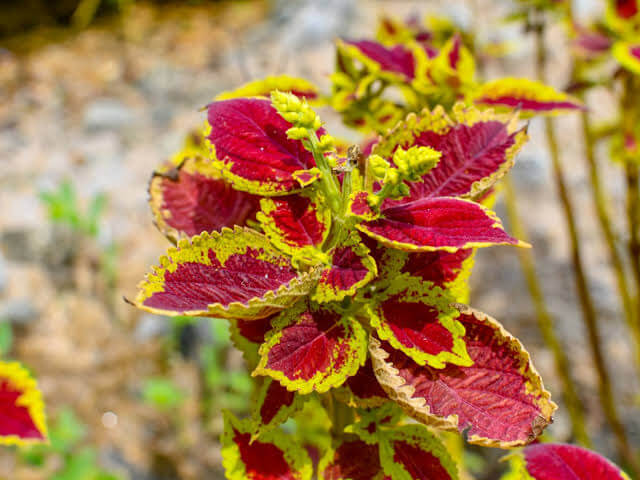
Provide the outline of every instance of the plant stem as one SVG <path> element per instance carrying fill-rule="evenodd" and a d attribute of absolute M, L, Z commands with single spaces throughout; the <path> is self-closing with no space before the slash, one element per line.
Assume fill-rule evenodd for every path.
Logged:
<path fill-rule="evenodd" d="M 354 422 L 354 412 L 352 408 L 336 399 L 335 395 L 331 394 L 329 399 L 330 403 L 329 415 L 332 423 L 331 432 L 333 439 L 339 439 L 345 435 L 344 428 Z"/>
<path fill-rule="evenodd" d="M 561 380 L 565 402 L 568 410 L 574 436 L 579 444 L 590 448 L 592 444 L 586 429 L 583 404 L 577 393 L 576 388 L 570 373 L 567 354 L 554 330 L 554 321 L 546 305 L 543 292 L 536 274 L 533 255 L 530 249 L 518 249 L 521 266 L 533 305 L 536 311 L 537 323 L 547 347 L 551 350 L 554 360 L 557 373 Z M 505 192 L 505 204 L 511 229 L 516 238 L 527 242 L 527 235 L 522 221 L 518 213 L 516 196 L 510 176 L 506 176 L 503 181 Z"/>
<path fill-rule="evenodd" d="M 616 243 L 616 238 L 609 215 L 609 204 L 600 180 L 601 176 L 595 154 L 595 140 L 587 112 L 583 111 L 580 115 L 585 151 L 585 159 L 587 163 L 593 199 L 600 227 L 608 249 L 610 261 L 615 275 L 625 320 L 634 340 L 636 371 L 640 375 L 640 326 L 638 322 L 640 318 L 635 311 L 632 297 L 630 293 L 623 261 Z"/>
<path fill-rule="evenodd" d="M 636 466 L 637 462 L 632 453 L 625 430 L 617 411 L 617 405 L 614 401 L 613 390 L 609 374 L 605 364 L 604 355 L 600 342 L 600 335 L 594 302 L 589 290 L 585 272 L 572 201 L 567 187 L 552 120 L 545 117 L 545 129 L 552 165 L 553 174 L 564 215 L 570 239 L 575 281 L 588 335 L 588 339 L 598 377 L 599 398 L 605 415 L 615 435 L 618 453 L 630 466 L 633 474 L 640 471 Z M 544 82 L 546 75 L 546 52 L 544 39 L 545 27 L 543 20 L 535 26 L 536 72 L 539 81 Z"/>

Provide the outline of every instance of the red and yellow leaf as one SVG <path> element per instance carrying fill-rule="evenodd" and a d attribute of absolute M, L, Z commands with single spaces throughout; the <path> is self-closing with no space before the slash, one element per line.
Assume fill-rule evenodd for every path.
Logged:
<path fill-rule="evenodd" d="M 277 381 L 265 376 L 260 387 L 257 391 L 256 397 L 252 404 L 252 417 L 256 425 L 255 438 L 283 423 L 291 416 L 301 409 L 307 397 L 298 394 L 288 390 Z"/>
<path fill-rule="evenodd" d="M 44 403 L 36 382 L 25 368 L 16 362 L 8 362 L 0 361 L 0 444 L 9 445 L 23 445 L 47 441 L 47 430 L 44 409 Z"/>
<path fill-rule="evenodd" d="M 374 146 L 373 153 L 389 159 L 397 148 L 408 148 L 412 146 L 427 146 L 439 151 L 442 155 L 437 165 L 422 177 L 422 181 L 409 183 L 411 199 L 442 196 L 473 198 L 486 191 L 512 167 L 516 155 L 528 138 L 524 130 L 518 128 L 518 118 L 513 115 L 496 114 L 491 110 L 481 111 L 473 107 L 465 107 L 457 103 L 450 118 L 441 106 L 431 111 L 426 110 L 418 117 L 410 114 L 405 121 L 399 124 Z"/>
<path fill-rule="evenodd" d="M 378 407 L 389 401 L 387 394 L 382 388 L 379 383 L 372 368 L 371 359 L 367 358 L 365 364 L 360 368 L 356 374 L 348 378 L 341 388 L 335 390 L 336 397 L 348 405 L 353 408 L 371 408 Z"/>
<path fill-rule="evenodd" d="M 629 480 L 628 476 L 618 467 L 602 456 L 590 450 L 577 446 L 565 444 L 535 444 L 526 447 L 523 451 L 512 459 L 512 472 L 504 478 L 534 480 Z"/>
<path fill-rule="evenodd" d="M 453 460 L 440 440 L 421 425 L 406 425 L 385 432 L 381 435 L 380 452 L 380 460 L 385 473 L 393 480 L 458 480 L 457 468 Z"/>
<path fill-rule="evenodd" d="M 251 441 L 254 431 L 251 419 L 239 421 L 230 412 L 224 412 L 224 432 L 222 436 L 222 461 L 227 479 L 232 480 L 311 480 L 313 470 L 312 463 L 305 449 L 296 443 L 293 438 L 278 430 L 274 430 L 264 433 L 259 439 Z"/>
<path fill-rule="evenodd" d="M 287 197 L 269 198 L 264 198 L 260 201 L 262 210 L 258 213 L 257 217 L 265 234 L 276 247 L 289 254 L 294 254 L 305 248 L 315 249 L 321 247 L 329 232 L 331 219 L 331 211 L 320 202 L 301 195 L 292 195 Z"/>
<path fill-rule="evenodd" d="M 290 258 L 277 251 L 265 236 L 249 229 L 238 227 L 234 230 L 224 229 L 220 232 L 204 233 L 189 240 L 181 240 L 176 247 L 169 250 L 166 256 L 161 257 L 160 262 L 139 286 L 140 290 L 134 303 L 143 310 L 165 315 L 214 316 L 218 317 L 254 319 L 266 317 L 291 305 L 299 298 L 308 294 L 315 284 L 317 274 L 313 271 L 301 273 L 293 268 Z"/>
<path fill-rule="evenodd" d="M 358 289 L 367 284 L 377 275 L 377 267 L 375 261 L 369 254 L 369 250 L 361 241 L 359 235 L 353 233 L 346 242 L 335 248 L 330 253 L 332 259 L 329 267 L 322 271 L 315 291 L 312 297 L 314 301 L 320 302 L 339 301 L 346 297 L 355 295 Z"/>
<path fill-rule="evenodd" d="M 283 313 L 273 321 L 273 329 L 260 349 L 261 360 L 252 375 L 267 375 L 277 380 L 289 390 L 305 394 L 315 391 L 323 393 L 344 383 L 347 378 L 355 374 L 366 358 L 366 331 L 353 317 L 340 314 L 327 309 L 318 308 L 312 309 L 303 301 Z"/>
<path fill-rule="evenodd" d="M 370 323 L 376 330 L 380 339 L 388 341 L 391 346 L 402 351 L 419 365 L 428 365 L 439 370 L 449 364 L 468 366 L 473 363 L 467 352 L 464 339 L 465 332 L 463 326 L 457 319 L 459 312 L 454 308 L 450 307 L 442 289 L 432 286 L 426 293 L 416 297 L 409 289 L 390 296 L 380 303 L 370 317 Z"/>
<path fill-rule="evenodd" d="M 390 480 L 390 478 L 384 474 L 379 458 L 379 450 L 377 444 L 368 444 L 360 439 L 354 438 L 343 439 L 335 449 L 331 448 L 327 452 L 323 457 L 319 465 L 319 476 L 320 480 Z"/>
<path fill-rule="evenodd" d="M 233 189 L 227 181 L 223 180 L 220 173 L 210 162 L 199 157 L 190 157 L 175 167 L 158 169 L 152 176 L 149 186 L 149 201 L 154 217 L 154 221 L 159 230 L 174 242 L 184 237 L 190 237 L 200 233 L 217 231 L 224 227 L 244 226 L 248 220 L 254 218 L 259 208 L 259 197 Z"/>
<path fill-rule="evenodd" d="M 215 100 L 226 100 L 235 98 L 250 97 L 269 97 L 271 93 L 276 90 L 291 93 L 312 103 L 320 97 L 319 92 L 317 87 L 307 80 L 286 75 L 281 75 L 277 76 L 271 76 L 250 82 L 232 91 L 224 92 L 217 96 Z"/>
<path fill-rule="evenodd" d="M 314 169 L 315 163 L 312 155 L 303 145 L 302 141 L 289 139 L 286 132 L 293 125 L 280 116 L 269 100 L 240 98 L 213 102 L 208 107 L 208 121 L 211 127 L 208 138 L 213 147 L 214 164 L 233 185 L 236 189 L 252 193 L 271 196 L 288 194 L 300 190 L 303 186 L 299 179 L 306 178 L 304 174 L 309 174 L 309 181 L 317 176 Z"/>
<path fill-rule="evenodd" d="M 243 320 L 245 319 L 230 319 L 230 337 L 235 347 L 242 352 L 246 362 L 251 370 L 257 366 L 259 359 L 258 351 L 260 346 L 264 341 L 266 335 L 271 329 L 271 320 L 279 314 L 275 314 L 270 316 L 259 319 Z"/>
<path fill-rule="evenodd" d="M 511 336 L 498 322 L 475 310 L 461 307 L 461 315 L 458 320 L 466 330 L 464 338 L 473 365 L 467 367 L 450 365 L 441 370 L 419 365 L 403 353 L 374 338 L 370 339 L 370 348 L 374 369 L 379 381 L 389 396 L 399 404 L 409 415 L 425 424 L 448 430 L 468 431 L 468 442 L 480 445 L 503 448 L 508 448 L 527 444 L 534 440 L 552 420 L 552 415 L 557 407 L 551 400 L 530 360 L 529 355 L 517 339 Z"/>
<path fill-rule="evenodd" d="M 405 82 L 410 82 L 415 76 L 415 60 L 412 51 L 403 45 L 398 45 L 391 47 L 387 47 L 377 42 L 369 40 L 362 40 L 358 41 L 350 40 L 338 40 L 338 49 L 341 55 L 345 55 L 350 58 L 358 60 L 364 64 L 371 73 L 380 73 L 387 74 L 392 79 L 398 79 Z"/>
<path fill-rule="evenodd" d="M 612 54 L 623 67 L 635 74 L 640 75 L 640 39 L 635 42 L 621 42 L 615 43 L 612 49 Z"/>
<path fill-rule="evenodd" d="M 437 197 L 433 198 L 423 198 L 412 202 L 396 204 L 383 208 L 379 219 L 358 224 L 356 228 L 389 247 L 407 251 L 430 251 L 441 250 L 452 252 L 462 249 L 500 245 L 528 246 L 529 245 L 511 237 L 504 230 L 500 221 L 493 212 L 472 201 L 450 197 Z"/>
<path fill-rule="evenodd" d="M 509 109 L 518 108 L 524 113 L 533 115 L 540 114 L 561 114 L 585 108 L 581 101 L 565 93 L 557 91 L 553 87 L 525 78 L 514 78 L 508 77 L 485 83 L 479 88 L 473 101 L 477 104 L 501 107 Z"/>

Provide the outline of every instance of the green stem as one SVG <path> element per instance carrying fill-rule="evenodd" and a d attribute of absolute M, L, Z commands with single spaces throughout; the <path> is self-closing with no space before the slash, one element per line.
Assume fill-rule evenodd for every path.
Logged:
<path fill-rule="evenodd" d="M 550 118 L 545 118 L 545 131 L 551 159 L 554 179 L 569 234 L 575 281 L 585 324 L 587 330 L 589 343 L 598 377 L 599 399 L 604 413 L 615 435 L 618 453 L 632 468 L 633 473 L 640 471 L 636 466 L 637 461 L 634 457 L 629 444 L 626 432 L 618 414 L 609 373 L 606 367 L 600 340 L 600 334 L 594 302 L 588 287 L 576 223 L 574 215 L 574 208 L 569 194 L 561 161 L 553 123 Z M 538 80 L 544 83 L 546 75 L 546 52 L 544 40 L 545 24 L 542 22 L 535 27 L 536 67 Z"/>
<path fill-rule="evenodd" d="M 541 287 L 536 273 L 533 255 L 530 249 L 518 249 L 521 266 L 533 305 L 536 312 L 537 323 L 546 345 L 551 351 L 554 359 L 556 371 L 561 380 L 565 402 L 568 410 L 574 436 L 579 443 L 587 448 L 592 446 L 585 424 L 583 403 L 579 397 L 574 383 L 570 373 L 568 357 L 564 348 L 554 330 L 554 321 L 547 307 Z M 505 192 L 505 202 L 510 226 L 515 237 L 527 242 L 527 235 L 522 221 L 518 213 L 516 195 L 509 175 L 503 181 Z"/>
<path fill-rule="evenodd" d="M 330 404 L 329 415 L 332 423 L 331 434 L 334 440 L 341 438 L 345 435 L 344 431 L 345 427 L 353 423 L 354 421 L 354 412 L 352 408 L 336 399 L 334 394 L 330 394 Z"/>
<path fill-rule="evenodd" d="M 309 141 L 310 149 L 317 166 L 321 173 L 320 186 L 334 215 L 341 215 L 342 211 L 341 192 L 337 181 L 324 155 L 319 146 L 319 140 L 315 132 L 311 132 L 309 136 Z"/>
<path fill-rule="evenodd" d="M 593 199 L 600 227 L 608 249 L 610 261 L 613 268 L 626 322 L 634 341 L 636 370 L 640 375 L 640 325 L 638 321 L 640 317 L 635 312 L 632 295 L 630 293 L 622 257 L 618 249 L 615 235 L 609 215 L 609 203 L 601 183 L 601 176 L 595 154 L 595 141 L 587 112 L 580 112 L 585 151 L 585 159 L 587 163 Z"/>

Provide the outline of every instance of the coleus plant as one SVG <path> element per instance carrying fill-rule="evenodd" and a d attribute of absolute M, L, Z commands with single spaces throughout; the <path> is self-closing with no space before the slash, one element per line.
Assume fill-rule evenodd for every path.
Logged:
<path fill-rule="evenodd" d="M 276 428 L 313 395 L 321 395 L 325 403 L 358 410 L 357 421 L 338 426 L 335 441 L 320 463 L 320 478 L 353 478 L 346 473 L 354 459 L 368 465 L 372 457 L 381 461 L 370 465 L 375 474 L 361 478 L 457 478 L 452 461 L 426 425 L 465 433 L 471 443 L 507 448 L 531 443 L 550 422 L 556 408 L 522 345 L 494 319 L 459 302 L 466 301 L 466 281 L 473 249 L 493 245 L 527 246 L 508 235 L 495 215 L 480 203 L 497 180 L 509 170 L 527 135 L 514 116 L 458 106 L 448 115 L 442 107 L 411 116 L 381 139 L 366 158 L 354 147 L 343 153 L 304 98 L 276 91 L 267 98 L 234 98 L 209 104 L 206 138 L 196 138 L 175 161 L 155 174 L 149 188 L 157 225 L 176 243 L 141 284 L 134 304 L 147 311 L 168 315 L 211 316 L 230 318 L 234 339 L 260 380 L 254 414 L 242 421 L 227 413 L 223 448 L 228 478 L 311 478 L 312 467 L 307 452 Z M 397 407 L 423 425 L 403 425 Z M 410 460 L 418 451 L 425 464 L 416 466 Z"/>
<path fill-rule="evenodd" d="M 133 304 L 146 311 L 168 315 L 228 317 L 235 345 L 242 350 L 257 382 L 253 412 L 243 421 L 226 412 L 222 459 L 228 478 L 309 479 L 366 479 L 458 478 L 456 465 L 432 429 L 462 432 L 472 444 L 508 448 L 525 445 L 537 438 L 551 421 L 556 408 L 521 343 L 492 318 L 467 306 L 467 282 L 476 248 L 499 245 L 527 246 L 506 234 L 497 216 L 487 209 L 495 183 L 508 171 L 527 136 L 514 113 L 500 114 L 477 108 L 487 102 L 511 110 L 526 102 L 525 113 L 580 108 L 571 97 L 536 83 L 506 81 L 494 96 L 463 95 L 453 79 L 431 88 L 430 95 L 408 104 L 364 102 L 351 94 L 368 74 L 356 70 L 357 80 L 342 97 L 348 108 L 340 109 L 347 124 L 385 134 L 361 151 L 329 136 L 309 104 L 323 100 L 317 89 L 307 82 L 283 76 L 254 82 L 221 96 L 207 107 L 208 122 L 203 131 L 189 138 L 183 150 L 151 177 L 150 202 L 158 228 L 175 244 L 142 283 Z M 369 45 L 372 58 L 381 50 L 390 62 L 363 58 L 362 49 L 350 53 L 368 69 L 407 93 L 412 88 L 413 72 L 436 62 L 437 54 L 418 67 L 415 62 L 423 53 L 407 55 L 404 48 Z M 331 441 L 308 446 L 277 427 L 307 404 L 319 400 L 332 420 Z M 472 67 L 472 58 L 457 36 L 448 42 L 447 78 L 464 77 L 461 66 Z M 410 25 L 402 42 L 424 41 L 428 37 Z M 380 78 L 368 78 L 360 90 L 373 89 Z M 340 92 L 335 87 L 330 102 L 334 107 Z"/>
<path fill-rule="evenodd" d="M 27 445 L 47 441 L 47 429 L 44 410 L 44 403 L 36 382 L 31 376 L 27 369 L 17 362 L 0 361 L 0 445 Z"/>

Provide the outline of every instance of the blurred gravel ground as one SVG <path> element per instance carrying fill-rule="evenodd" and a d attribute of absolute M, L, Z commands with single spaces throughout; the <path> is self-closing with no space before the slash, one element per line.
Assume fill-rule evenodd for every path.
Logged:
<path fill-rule="evenodd" d="M 187 428 L 179 442 L 163 437 L 163 419 L 139 403 L 139 380 L 157 372 L 163 351 L 155 336 L 163 330 L 162 319 L 141 314 L 118 300 L 121 295 L 133 296 L 136 284 L 168 245 L 152 225 L 146 202 L 146 184 L 152 170 L 178 148 L 189 129 L 202 123 L 205 115 L 197 110 L 221 91 L 266 74 L 284 73 L 309 77 L 325 87 L 333 65 L 332 39 L 338 35 L 370 36 L 376 17 L 384 11 L 401 16 L 416 13 L 449 13 L 485 39 L 505 38 L 514 42 L 514 53 L 505 59 L 491 61 L 486 67 L 488 77 L 510 74 L 533 76 L 531 46 L 513 27 L 496 28 L 509 3 L 502 1 L 370 1 L 284 2 L 225 2 L 211 7 L 173 7 L 162 10 L 138 4 L 119 19 L 105 21 L 73 37 L 21 55 L 0 48 L 0 218 L 0 316 L 16 324 L 15 356 L 31 367 L 39 379 L 52 412 L 61 405 L 72 405 L 90 426 L 91 439 L 102 447 L 102 460 L 142 480 L 163 455 L 182 458 L 177 478 L 205 478 L 201 475 L 219 475 L 217 450 L 197 427 Z M 590 429 L 597 434 L 597 449 L 611 453 L 609 433 L 604 429 L 596 394 L 596 384 L 575 295 L 563 219 L 556 203 L 540 121 L 531 122 L 531 140 L 513 173 L 520 195 L 520 210 L 529 228 L 542 284 L 571 360 L 572 369 L 588 405 Z M 577 118 L 563 118 L 556 122 L 587 260 L 590 284 L 597 300 L 607 357 L 627 425 L 636 445 L 640 443 L 637 378 L 632 367 L 630 347 L 594 214 L 581 155 Z M 472 277 L 474 306 L 492 314 L 525 343 L 552 392 L 558 390 L 551 357 L 541 341 L 515 252 L 507 248 L 483 249 Z M 97 246 L 71 240 L 50 224 L 36 194 L 54 187 L 69 178 L 84 200 L 100 192 L 107 194 L 108 205 Z M 118 245 L 116 299 L 100 283 L 95 265 L 99 246 Z M 559 29 L 550 33 L 552 83 L 562 89 L 567 79 L 568 52 Z M 616 220 L 623 227 L 623 185 L 619 168 L 609 165 L 604 148 L 599 158 L 605 172 Z M 12 454 L 0 453 L 0 474 L 15 479 L 41 478 L 31 470 L 16 471 Z M 167 367 L 189 392 L 198 389 L 192 365 L 178 364 Z M 604 92 L 595 92 L 590 99 L 600 121 L 613 113 L 612 101 Z M 567 416 L 560 410 L 550 431 L 562 441 L 568 432 Z M 357 141 L 330 112 L 321 112 L 331 131 Z M 118 414 L 117 426 L 106 427 L 101 419 L 108 410 Z M 82 258 L 70 268 L 68 258 Z M 500 202 L 496 210 L 506 218 Z"/>

